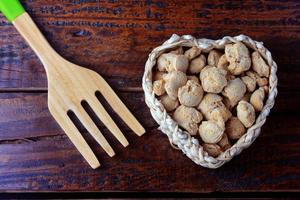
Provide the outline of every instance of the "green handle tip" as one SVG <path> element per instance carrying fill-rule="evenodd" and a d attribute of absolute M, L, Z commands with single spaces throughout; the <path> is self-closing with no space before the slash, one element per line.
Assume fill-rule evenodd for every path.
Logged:
<path fill-rule="evenodd" d="M 15 19 L 16 18 L 25 12 L 24 8 L 18 0 L 0 0 L 0 9 L 1 11 L 6 17 L 10 22 L 14 21 Z"/>

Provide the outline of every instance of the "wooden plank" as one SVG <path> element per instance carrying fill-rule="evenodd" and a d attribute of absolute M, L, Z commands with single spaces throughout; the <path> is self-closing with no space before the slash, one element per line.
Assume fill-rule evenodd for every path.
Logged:
<path fill-rule="evenodd" d="M 64 134 L 51 115 L 47 106 L 47 93 L 38 93 L 2 93 L 0 96 L 0 141 L 8 139 L 11 140 L 41 136 L 58 135 Z M 132 112 L 141 122 L 145 127 L 152 127 L 156 125 L 150 114 L 150 113 L 145 104 L 142 93 L 120 93 L 120 97 Z M 101 98 L 104 106 L 112 116 L 112 117 L 122 130 L 127 131 L 130 130 L 125 123 L 116 115 L 105 101 Z M 96 120 L 97 125 L 101 129 L 105 128 L 101 121 L 93 116 Z M 80 131 L 85 131 L 82 126 Z"/>
<path fill-rule="evenodd" d="M 300 186 L 299 182 L 300 174 L 299 168 L 300 142 L 298 135 L 300 128 L 297 117 L 291 116 L 284 116 L 289 123 L 282 123 L 282 116 L 272 116 L 262 130 L 262 134 L 252 146 L 230 162 L 219 169 L 206 169 L 196 165 L 179 151 L 172 149 L 165 135 L 156 130 L 150 130 L 142 137 L 135 137 L 133 133 L 129 133 L 128 137 L 131 144 L 128 148 L 124 149 L 117 143 L 113 147 L 117 149 L 117 156 L 111 159 L 93 142 L 92 146 L 103 165 L 98 170 L 92 170 L 85 162 L 66 136 L 62 135 L 36 138 L 35 140 L 22 141 L 18 143 L 0 144 L 0 191 L 7 191 L 124 191 L 172 191 L 199 192 L 228 191 L 232 192 L 259 191 L 292 191 L 299 190 Z"/>
<path fill-rule="evenodd" d="M 214 3 L 193 1 L 187 1 L 175 4 L 174 1 L 100 1 L 100 3 L 96 1 L 66 1 L 56 0 L 47 2 L 35 1 L 23 2 L 28 10 L 53 46 L 59 53 L 71 61 L 94 70 L 103 75 L 114 88 L 139 88 L 144 68 L 144 64 L 151 49 L 160 44 L 174 33 L 181 34 L 191 34 L 196 36 L 216 39 L 225 35 L 247 34 L 257 40 L 264 41 L 265 45 L 272 51 L 274 57 L 278 64 L 282 79 L 282 83 L 287 82 L 287 87 L 298 84 L 288 84 L 290 80 L 299 80 L 299 67 L 300 61 L 298 57 L 300 53 L 298 47 L 300 43 L 299 28 L 300 24 L 297 15 L 299 8 L 299 1 L 286 2 L 270 1 L 264 3 L 247 1 L 243 2 L 231 2 L 215 1 Z M 9 88 L 46 87 L 47 83 L 44 70 L 37 58 L 10 24 L 2 17 L 0 21 L 0 88 Z"/>
<path fill-rule="evenodd" d="M 27 138 L 33 138 L 43 136 L 52 136 L 64 134 L 51 115 L 47 107 L 47 93 L 0 93 L 0 141 L 7 140 L 15 140 Z M 148 108 L 144 102 L 144 97 L 143 93 L 119 93 L 120 98 L 121 98 L 132 112 L 142 124 L 144 127 L 149 128 L 157 127 L 157 124 L 152 117 Z M 278 116 L 283 115 L 297 115 L 300 109 L 298 102 L 300 98 L 300 93 L 287 90 L 286 93 L 280 93 L 276 101 L 274 109 L 271 113 L 271 116 L 274 115 Z M 125 124 L 112 110 L 104 100 L 104 106 L 112 116 L 115 121 L 123 131 L 129 131 L 129 128 Z M 102 130 L 104 127 L 100 120 L 99 120 L 93 116 L 96 121 L 97 126 Z M 85 130 L 82 126 L 80 131 L 84 132 Z"/>
<path fill-rule="evenodd" d="M 87 164 L 50 115 L 47 106 L 47 83 L 44 70 L 37 58 L 14 29 L 4 18 L 0 18 L 0 191 L 159 191 L 209 192 L 222 191 L 228 192 L 257 191 L 300 191 L 299 136 L 299 101 L 300 97 L 299 76 L 300 53 L 299 18 L 300 3 L 296 1 L 217 1 L 203 2 L 191 0 L 185 1 L 128 1 L 70 1 L 56 0 L 50 1 L 22 1 L 51 44 L 59 53 L 71 61 L 94 70 L 103 75 L 118 93 L 125 103 L 146 128 L 148 132 L 142 137 L 137 137 L 118 119 L 116 120 L 129 141 L 130 146 L 124 149 L 99 121 L 96 122 L 118 155 L 111 160 L 81 126 L 79 128 L 103 165 L 100 169 L 94 171 Z M 148 53 L 155 47 L 171 36 L 172 33 L 183 34 L 191 34 L 195 36 L 216 39 L 225 35 L 237 35 L 243 33 L 261 41 L 271 50 L 279 68 L 279 93 L 274 109 L 262 129 L 262 134 L 252 146 L 230 162 L 217 170 L 209 170 L 196 165 L 178 151 L 171 148 L 166 136 L 156 130 L 157 126 L 144 102 L 141 86 L 141 79 Z"/>

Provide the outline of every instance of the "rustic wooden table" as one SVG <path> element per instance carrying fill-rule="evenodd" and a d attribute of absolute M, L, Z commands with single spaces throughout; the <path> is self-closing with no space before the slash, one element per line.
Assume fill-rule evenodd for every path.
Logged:
<path fill-rule="evenodd" d="M 300 59 L 300 5 L 299 1 L 214 1 L 164 1 L 148 0 L 144 1 L 92 0 L 78 0 L 28 1 L 22 0 L 25 7 L 55 49 L 63 56 L 73 62 L 94 70 L 103 75 L 145 127 L 148 132 L 142 137 L 136 137 L 121 121 L 117 119 L 123 131 L 129 139 L 130 145 L 126 150 L 109 134 L 99 121 L 98 125 L 116 149 L 117 155 L 111 160 L 87 133 L 85 135 L 102 164 L 101 168 L 94 170 L 90 168 L 49 113 L 47 106 L 47 79 L 43 67 L 38 59 L 14 28 L 4 17 L 0 18 L 0 191 L 133 191 L 180 192 L 206 192 L 220 191 L 224 192 L 257 191 L 299 191 L 300 187 Z M 180 152 L 170 147 L 167 137 L 157 130 L 157 126 L 145 104 L 141 83 L 145 62 L 150 51 L 173 34 L 190 34 L 199 37 L 216 39 L 228 35 L 234 36 L 242 33 L 264 43 L 271 51 L 278 66 L 279 86 L 279 95 L 276 100 L 276 104 L 267 122 L 263 127 L 261 135 L 250 148 L 219 169 L 213 170 L 199 167 Z M 81 128 L 82 132 L 86 133 L 85 128 Z"/>

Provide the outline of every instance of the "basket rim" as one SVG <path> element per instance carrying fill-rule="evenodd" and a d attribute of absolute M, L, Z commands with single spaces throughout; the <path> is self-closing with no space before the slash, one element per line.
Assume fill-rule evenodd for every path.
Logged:
<path fill-rule="evenodd" d="M 261 128 L 275 103 L 275 98 L 277 95 L 277 84 L 278 80 L 276 75 L 277 69 L 277 65 L 273 59 L 269 50 L 265 48 L 262 42 L 256 41 L 245 35 L 239 35 L 234 37 L 226 36 L 221 39 L 215 40 L 203 38 L 197 39 L 191 35 L 178 36 L 177 34 L 173 34 L 170 38 L 161 45 L 152 50 L 145 65 L 145 69 L 142 81 L 142 85 L 145 96 L 145 101 L 150 110 L 151 114 L 155 121 L 159 124 L 159 128 L 163 133 L 167 135 L 171 145 L 175 145 L 185 154 L 198 165 L 209 168 L 217 168 L 229 161 L 235 156 L 241 153 L 245 149 L 249 147 L 255 140 L 259 136 Z M 271 67 L 269 79 L 269 90 L 268 97 L 262 111 L 260 113 L 256 118 L 255 122 L 239 140 L 230 148 L 225 151 L 215 158 L 208 155 L 208 153 L 204 151 L 197 138 L 195 138 L 179 127 L 177 123 L 173 119 L 167 112 L 164 107 L 154 95 L 152 87 L 152 68 L 155 66 L 157 57 L 165 51 L 181 46 L 189 47 L 196 46 L 202 49 L 203 52 L 207 52 L 213 49 L 224 49 L 226 44 L 235 43 L 238 42 L 243 42 L 247 47 L 259 52 L 261 56 L 265 59 L 270 67 Z"/>

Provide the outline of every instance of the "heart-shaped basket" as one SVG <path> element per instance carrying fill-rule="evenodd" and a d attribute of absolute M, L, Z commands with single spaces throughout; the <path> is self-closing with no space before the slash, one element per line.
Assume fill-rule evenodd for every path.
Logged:
<path fill-rule="evenodd" d="M 217 168 L 229 161 L 235 156 L 241 153 L 243 149 L 245 149 L 250 146 L 259 135 L 263 124 L 264 124 L 269 113 L 275 102 L 275 98 L 277 94 L 277 75 L 276 77 L 277 65 L 273 60 L 270 52 L 264 47 L 262 42 L 258 42 L 245 35 L 241 35 L 234 37 L 226 36 L 219 40 L 201 39 L 197 39 L 190 35 L 179 36 L 174 33 L 171 38 L 155 49 L 151 52 L 145 66 L 145 70 L 142 82 L 143 89 L 145 94 L 145 101 L 153 117 L 159 125 L 159 129 L 168 136 L 170 142 L 173 147 L 179 149 L 198 165 L 209 168 Z M 215 158 L 208 155 L 208 153 L 204 151 L 198 140 L 185 131 L 178 127 L 178 125 L 167 112 L 162 104 L 154 95 L 152 83 L 152 68 L 156 65 L 156 60 L 162 53 L 180 46 L 187 47 L 191 47 L 196 46 L 204 52 L 208 52 L 213 49 L 224 49 L 226 44 L 235 43 L 240 41 L 242 42 L 249 48 L 258 51 L 267 62 L 270 67 L 271 67 L 269 79 L 269 90 L 268 97 L 262 111 L 256 119 L 255 124 L 251 126 L 243 136 L 230 148 Z"/>

